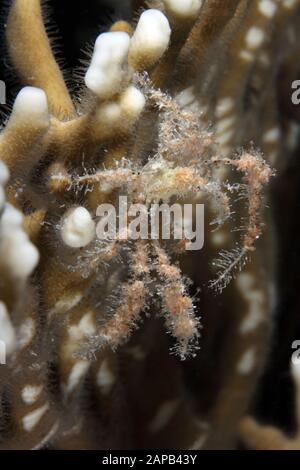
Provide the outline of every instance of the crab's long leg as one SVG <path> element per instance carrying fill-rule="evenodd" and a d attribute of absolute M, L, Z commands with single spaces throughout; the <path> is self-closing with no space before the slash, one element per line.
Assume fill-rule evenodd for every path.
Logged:
<path fill-rule="evenodd" d="M 135 250 L 131 258 L 131 265 L 132 279 L 122 286 L 121 301 L 119 306 L 111 317 L 97 333 L 88 336 L 86 341 L 82 343 L 83 347 L 79 347 L 79 356 L 85 356 L 94 357 L 95 353 L 101 348 L 109 346 L 114 350 L 127 339 L 132 329 L 138 320 L 141 312 L 145 305 L 147 293 L 147 288 L 145 280 L 149 270 L 147 263 L 147 249 L 144 241 L 138 242 Z"/>
<path fill-rule="evenodd" d="M 178 351 L 183 360 L 191 352 L 193 345 L 196 341 L 199 334 L 198 329 L 198 321 L 194 315 L 194 308 L 192 299 L 188 294 L 180 270 L 177 266 L 171 264 L 167 254 L 163 248 L 161 248 L 157 242 L 153 242 L 154 252 L 157 258 L 157 262 L 156 269 L 163 283 L 160 294 L 163 304 L 163 309 L 166 316 L 166 325 L 173 335 L 178 341 Z"/>

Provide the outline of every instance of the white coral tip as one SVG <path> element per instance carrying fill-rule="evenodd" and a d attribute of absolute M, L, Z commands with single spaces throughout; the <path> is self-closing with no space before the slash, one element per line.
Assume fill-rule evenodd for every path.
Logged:
<path fill-rule="evenodd" d="M 64 243 L 68 246 L 72 248 L 79 248 L 87 246 L 95 237 L 95 223 L 92 218 L 88 210 L 83 207 L 79 206 L 70 210 L 64 216 L 61 228 L 61 236 Z"/>
<path fill-rule="evenodd" d="M 23 214 L 13 206 L 11 204 L 7 204 L 1 220 L 2 224 L 1 231 L 2 229 L 2 233 L 9 233 L 11 230 L 16 229 L 21 229 L 21 228 L 24 218 Z"/>
<path fill-rule="evenodd" d="M 2 210 L 5 202 L 5 194 L 3 189 L 1 185 L 0 188 L 0 211 Z"/>
<path fill-rule="evenodd" d="M 1 341 L 5 344 L 6 352 L 9 356 L 14 350 L 16 346 L 16 338 L 15 331 L 8 314 L 6 307 L 4 303 L 0 301 L 0 341 Z"/>
<path fill-rule="evenodd" d="M 13 114 L 20 116 L 26 115 L 31 121 L 33 119 L 41 122 L 42 123 L 49 124 L 49 115 L 47 98 L 46 94 L 42 89 L 34 87 L 27 86 L 22 89 L 18 94 L 14 103 L 13 110 Z"/>
<path fill-rule="evenodd" d="M 0 243 L 0 256 L 1 260 L 13 277 L 20 279 L 26 279 L 34 270 L 39 260 L 39 253 L 35 246 L 32 244 L 22 226 L 23 220 L 24 219 L 23 214 L 11 205 L 7 203 L 1 218 L 0 231 L 1 236 Z"/>
<path fill-rule="evenodd" d="M 85 85 L 98 96 L 103 99 L 108 99 L 116 93 L 119 92 L 123 81 L 127 71 L 126 69 L 130 38 L 128 34 L 124 32 L 110 32 L 99 35 L 96 41 L 91 63 L 85 75 Z"/>
<path fill-rule="evenodd" d="M 142 92 L 135 87 L 131 86 L 126 89 L 121 98 L 120 106 L 123 112 L 133 117 L 138 117 L 143 110 L 145 105 L 145 98 Z"/>
<path fill-rule="evenodd" d="M 0 185 L 5 185 L 7 182 L 9 178 L 9 171 L 6 165 L 0 160 Z"/>
<path fill-rule="evenodd" d="M 202 5 L 203 1 L 201 0 L 163 0 L 165 5 L 168 10 L 176 16 L 184 18 L 191 18 L 196 17 Z"/>
<path fill-rule="evenodd" d="M 171 31 L 169 23 L 165 15 L 157 9 L 149 9 L 142 14 L 140 18 L 135 31 L 131 40 L 131 43 L 129 51 L 129 61 L 134 68 L 139 68 L 143 66 L 151 66 L 160 59 L 168 47 L 170 39 Z"/>
<path fill-rule="evenodd" d="M 39 260 L 39 253 L 37 249 L 30 241 L 25 233 L 20 230 L 15 232 L 11 236 L 9 247 L 9 255 L 11 268 L 17 278 L 25 279 L 30 276 L 37 265 Z"/>
<path fill-rule="evenodd" d="M 102 67 L 109 66 L 112 62 L 116 64 L 122 64 L 127 57 L 130 42 L 130 38 L 127 32 L 108 32 L 100 34 L 96 40 L 95 45 L 95 55 L 96 65 Z"/>

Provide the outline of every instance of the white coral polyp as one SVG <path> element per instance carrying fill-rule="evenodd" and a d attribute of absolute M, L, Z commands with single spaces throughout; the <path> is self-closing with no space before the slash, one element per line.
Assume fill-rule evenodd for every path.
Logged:
<path fill-rule="evenodd" d="M 36 121 L 40 124 L 49 125 L 49 114 L 47 98 L 46 93 L 42 89 L 34 87 L 26 86 L 19 92 L 14 103 L 13 110 L 13 116 L 23 118 L 26 116 L 31 121 Z"/>
<path fill-rule="evenodd" d="M 10 259 L 11 270 L 14 271 L 16 277 L 22 278 L 26 279 L 32 272 L 36 266 L 39 259 L 39 255 L 38 251 L 34 245 L 30 242 L 26 233 L 21 230 L 17 230 L 11 234 L 9 242 L 7 245 L 7 252 Z"/>
<path fill-rule="evenodd" d="M 168 20 L 164 14 L 158 10 L 154 9 L 149 9 L 141 15 L 135 31 L 131 40 L 129 52 L 129 63 L 135 68 L 139 68 L 139 66 L 149 67 L 158 61 L 162 56 L 168 47 L 171 33 L 171 29 Z"/>
<path fill-rule="evenodd" d="M 145 98 L 142 92 L 135 87 L 130 85 L 125 91 L 121 97 L 120 106 L 123 112 L 131 117 L 138 117 L 143 110 L 145 105 Z"/>
<path fill-rule="evenodd" d="M 103 99 L 109 99 L 122 88 L 122 84 L 128 72 L 127 67 L 127 58 L 129 49 L 130 39 L 129 35 L 124 32 L 110 32 L 99 35 L 96 41 L 91 63 L 85 75 L 85 85 L 98 96 Z"/>
<path fill-rule="evenodd" d="M 196 17 L 202 5 L 203 1 L 201 0 L 163 0 L 166 7 L 168 11 L 172 12 L 175 15 L 179 17 L 183 17 L 190 18 Z"/>
<path fill-rule="evenodd" d="M 6 204 L 4 210 L 1 220 L 0 227 L 0 256 L 1 264 L 6 267 L 10 275 L 18 279 L 26 279 L 34 270 L 39 260 L 39 253 L 35 246 L 32 244 L 22 226 L 23 220 L 23 215 L 10 204 Z"/>
<path fill-rule="evenodd" d="M 6 354 L 8 355 L 12 353 L 15 349 L 16 345 L 16 338 L 15 331 L 8 314 L 7 309 L 4 303 L 0 301 L 0 341 L 1 341 L 5 344 L 6 350 Z"/>
<path fill-rule="evenodd" d="M 0 184 L 0 211 L 2 210 L 5 202 L 5 195 L 3 187 Z"/>
<path fill-rule="evenodd" d="M 11 233 L 14 229 L 21 229 L 21 228 L 24 218 L 23 214 L 18 210 L 11 205 L 12 204 L 7 204 L 7 205 L 1 219 L 1 230 L 4 235 Z"/>
<path fill-rule="evenodd" d="M 99 108 L 97 111 L 96 115 L 98 120 L 106 123 L 107 126 L 113 125 L 119 122 L 122 116 L 122 111 L 119 103 L 117 102 L 111 102 L 109 103 L 105 103 L 101 106 Z"/>
<path fill-rule="evenodd" d="M 79 206 L 68 211 L 63 218 L 61 229 L 61 236 L 64 243 L 68 246 L 72 248 L 79 248 L 87 246 L 95 237 L 96 232 L 95 229 L 95 223 L 92 218 L 88 210 L 83 207 Z"/>
<path fill-rule="evenodd" d="M 0 160 L 0 185 L 5 185 L 7 182 L 9 178 L 9 171 L 4 163 Z"/>
<path fill-rule="evenodd" d="M 131 120 L 136 120 L 139 116 L 143 110 L 145 106 L 145 97 L 137 88 L 133 86 L 129 86 L 121 95 L 117 101 L 105 103 L 102 104 L 97 111 L 96 115 L 98 121 L 105 122 L 107 126 L 114 125 L 122 124 L 122 121 L 128 118 Z"/>
<path fill-rule="evenodd" d="M 9 172 L 5 164 L 1 161 L 0 162 L 0 211 L 2 211 L 5 201 L 5 195 L 4 186 L 7 182 L 9 178 Z"/>

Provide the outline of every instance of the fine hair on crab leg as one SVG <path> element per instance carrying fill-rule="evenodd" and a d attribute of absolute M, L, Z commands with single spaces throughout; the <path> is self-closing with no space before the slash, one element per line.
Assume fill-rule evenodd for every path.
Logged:
<path fill-rule="evenodd" d="M 136 247 L 132 254 L 130 268 L 132 275 L 132 279 L 122 285 L 121 294 L 121 301 L 119 306 L 115 311 L 110 319 L 94 334 L 86 337 L 81 346 L 77 351 L 76 356 L 94 358 L 97 351 L 105 347 L 110 347 L 114 350 L 127 339 L 132 329 L 138 320 L 142 311 L 145 306 L 146 298 L 148 293 L 147 282 L 147 276 L 149 269 L 147 265 L 147 248 L 144 241 L 137 242 Z"/>
<path fill-rule="evenodd" d="M 241 246 L 231 251 L 225 251 L 221 252 L 221 258 L 214 263 L 222 269 L 217 274 L 216 279 L 210 282 L 210 287 L 215 288 L 222 291 L 231 280 L 236 269 L 240 269 L 245 264 L 247 255 L 254 250 L 254 244 L 261 234 L 260 217 L 260 212 L 262 204 L 262 192 L 265 185 L 267 184 L 274 173 L 269 166 L 262 158 L 259 154 L 251 154 L 245 152 L 235 159 L 213 157 L 213 162 L 229 165 L 234 168 L 243 173 L 243 178 L 247 186 L 248 220 L 245 233 L 242 237 Z"/>
<path fill-rule="evenodd" d="M 110 347 L 114 350 L 125 341 L 128 337 L 140 314 L 145 304 L 146 294 L 147 293 L 142 281 L 137 281 L 123 285 L 121 297 L 122 299 L 122 304 L 114 313 L 112 318 L 105 324 L 103 328 L 93 336 L 86 338 L 76 353 L 76 356 L 84 358 L 95 359 L 96 352 L 103 348 Z"/>
<path fill-rule="evenodd" d="M 182 275 L 179 268 L 171 264 L 167 254 L 164 249 L 159 246 L 157 242 L 153 242 L 154 252 L 157 260 L 156 269 L 162 281 L 162 287 L 160 287 L 160 296 L 162 300 L 164 314 L 166 317 L 166 322 L 167 328 L 171 330 L 172 336 L 179 342 L 174 349 L 183 360 L 197 349 L 197 339 L 199 335 L 199 323 L 194 314 L 194 309 L 193 300 L 188 294 Z"/>

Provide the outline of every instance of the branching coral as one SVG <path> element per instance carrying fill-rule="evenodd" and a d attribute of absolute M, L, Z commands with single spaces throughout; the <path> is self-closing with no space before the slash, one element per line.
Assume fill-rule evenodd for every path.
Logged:
<path fill-rule="evenodd" d="M 243 443 L 247 448 L 259 450 L 299 450 L 300 446 L 299 419 L 300 384 L 299 375 L 299 364 L 293 364 L 292 362 L 291 370 L 294 381 L 295 389 L 295 404 L 297 423 L 297 428 L 294 438 L 286 435 L 274 426 L 264 426 L 258 423 L 255 419 L 248 417 L 243 418 L 240 424 L 240 436 Z"/>
<path fill-rule="evenodd" d="M 78 447 L 107 448 L 143 445 L 200 448 L 207 438 L 207 447 L 230 446 L 236 437 L 236 424 L 246 408 L 262 362 L 255 357 L 265 350 L 265 328 L 269 311 L 267 289 L 263 289 L 255 243 L 263 232 L 260 215 L 263 204 L 263 190 L 274 173 L 260 152 L 253 150 L 251 139 L 262 147 L 269 161 L 279 145 L 275 107 L 262 123 L 263 138 L 257 136 L 255 122 L 267 98 L 261 98 L 257 107 L 250 112 L 247 100 L 252 81 L 262 79 L 273 66 L 270 62 L 273 45 L 273 22 L 285 26 L 298 5 L 297 1 L 224 1 L 224 14 L 214 14 L 220 2 L 214 0 L 149 2 L 150 8 L 141 14 L 135 26 L 119 21 L 97 38 L 79 98 L 72 100 L 51 50 L 45 29 L 39 0 L 13 0 L 7 23 L 7 44 L 12 64 L 26 86 L 17 95 L 10 118 L 0 135 L 0 157 L 9 169 L 8 201 L 1 221 L 0 269 L 6 274 L 19 267 L 18 258 L 22 258 L 22 275 L 28 284 L 15 296 L 14 276 L 0 289 L 8 335 L 16 334 L 18 346 L 1 378 L 2 396 L 2 448 Z M 198 347 L 200 319 L 192 288 L 183 271 L 191 275 L 200 286 L 210 280 L 209 261 L 216 256 L 220 270 L 210 284 L 220 292 L 243 266 L 251 253 L 254 257 L 246 272 L 238 275 L 227 296 L 235 299 L 223 348 L 225 365 L 215 389 L 214 402 L 205 412 L 186 397 L 186 387 L 175 359 L 165 354 L 170 345 L 156 327 L 158 321 L 150 321 L 126 344 L 143 315 L 163 318 L 167 329 L 178 343 L 170 347 L 183 359 L 194 354 Z M 207 246 L 201 259 L 203 275 L 192 276 L 192 263 L 184 270 L 175 262 L 179 252 L 187 251 L 188 239 L 175 244 L 161 239 L 131 241 L 128 233 L 118 233 L 116 239 L 101 241 L 96 236 L 97 207 L 105 202 L 115 204 L 125 194 L 131 204 L 142 204 L 149 210 L 152 203 L 206 203 L 208 220 L 217 230 L 207 230 Z M 21 248 L 5 244 L 5 235 L 12 224 L 9 219 L 19 219 L 13 223 L 14 234 L 9 243 L 22 239 Z M 138 394 L 137 379 L 145 385 L 149 408 L 141 412 L 144 401 Z M 206 293 L 204 302 L 211 303 L 208 313 L 215 319 L 217 310 L 211 294 Z M 174 419 L 185 435 L 169 433 L 166 427 Z M 201 362 L 215 345 L 204 342 Z M 38 260 L 33 241 L 39 250 L 40 261 L 32 279 L 27 280 Z M 204 336 L 217 337 L 215 324 Z M 97 402 L 97 412 L 87 410 L 90 401 Z M 0 169 L 0 184 L 7 180 L 4 167 Z M 133 431 L 123 430 L 122 423 L 132 422 Z M 230 417 L 230 428 L 225 439 L 221 437 Z M 152 370 L 161 361 L 162 375 Z M 228 71 L 222 79 L 220 72 L 225 63 Z M 21 313 L 15 298 L 24 300 Z M 172 386 L 163 385 L 164 373 Z M 232 228 L 243 231 L 238 238 Z M 0 186 L 0 203 L 5 196 Z M 31 243 L 21 228 L 22 221 Z M 243 150 L 235 151 L 235 145 L 242 145 Z M 26 214 L 23 222 L 19 210 Z"/>

